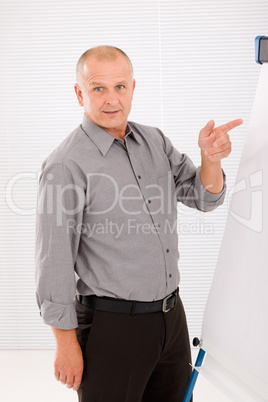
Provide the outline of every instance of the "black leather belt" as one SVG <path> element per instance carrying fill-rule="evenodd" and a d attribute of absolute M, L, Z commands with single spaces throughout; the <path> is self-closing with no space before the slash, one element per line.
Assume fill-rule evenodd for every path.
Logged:
<path fill-rule="evenodd" d="M 121 313 L 132 314 L 130 315 L 149 313 L 159 312 L 161 311 L 166 313 L 170 310 L 176 305 L 177 297 L 179 293 L 179 287 L 174 292 L 163 299 L 157 301 L 149 302 L 131 301 L 119 299 L 110 298 L 106 297 L 99 297 L 94 295 L 88 296 L 77 295 L 77 298 L 80 303 L 91 308 L 108 312 Z"/>

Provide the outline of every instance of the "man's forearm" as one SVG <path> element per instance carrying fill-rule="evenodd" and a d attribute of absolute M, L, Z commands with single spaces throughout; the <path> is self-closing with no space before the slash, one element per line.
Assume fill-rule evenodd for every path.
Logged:
<path fill-rule="evenodd" d="M 56 341 L 57 346 L 63 346 L 68 347 L 68 345 L 71 345 L 77 342 L 77 338 L 75 329 L 67 330 L 60 329 L 53 327 L 51 327 Z"/>
<path fill-rule="evenodd" d="M 208 191 L 215 194 L 219 193 L 222 191 L 224 183 L 223 175 L 221 165 L 221 161 L 210 161 L 208 157 L 204 155 L 203 151 L 201 151 L 201 164 L 200 177 L 203 185 L 206 189 Z"/>
<path fill-rule="evenodd" d="M 77 390 L 79 387 L 82 379 L 83 367 L 83 358 L 81 349 L 77 339 L 76 333 L 75 329 L 67 330 L 60 329 L 51 327 L 56 341 L 56 349 L 54 365 L 54 373 L 57 380 L 62 382 L 62 384 L 66 384 L 68 388 L 73 388 L 73 390 Z"/>

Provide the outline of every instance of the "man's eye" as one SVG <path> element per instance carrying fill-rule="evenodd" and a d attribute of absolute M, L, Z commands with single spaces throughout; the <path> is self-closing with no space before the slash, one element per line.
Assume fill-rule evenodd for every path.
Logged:
<path fill-rule="evenodd" d="M 116 87 L 120 90 L 122 90 L 124 87 L 124 85 L 119 85 Z"/>
<path fill-rule="evenodd" d="M 103 90 L 103 88 L 101 87 L 97 87 L 93 89 L 98 92 L 99 92 Z"/>

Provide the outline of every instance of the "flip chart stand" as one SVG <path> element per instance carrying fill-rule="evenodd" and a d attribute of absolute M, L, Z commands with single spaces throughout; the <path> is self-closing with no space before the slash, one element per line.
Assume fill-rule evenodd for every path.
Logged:
<path fill-rule="evenodd" d="M 202 348 L 200 348 L 192 374 L 184 397 L 183 402 L 190 402 L 192 395 L 197 379 L 200 370 L 197 368 L 201 367 L 206 353 Z M 268 63 L 268 36 L 257 36 L 255 39 L 255 61 L 259 64 Z M 194 346 L 199 346 L 200 342 L 198 338 L 194 338 L 193 343 Z"/>
<path fill-rule="evenodd" d="M 195 364 L 190 380 L 190 381 L 187 388 L 186 393 L 184 397 L 183 402 L 190 402 L 195 385 L 199 372 L 200 371 L 195 368 L 201 367 L 202 364 L 206 353 L 202 348 L 200 348 Z"/>
<path fill-rule="evenodd" d="M 258 64 L 268 63 L 268 37 L 262 36 L 257 36 L 255 39 L 255 59 Z"/>

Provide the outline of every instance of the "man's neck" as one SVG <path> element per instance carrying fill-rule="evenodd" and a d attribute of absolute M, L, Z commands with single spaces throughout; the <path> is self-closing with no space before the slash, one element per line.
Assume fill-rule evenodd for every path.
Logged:
<path fill-rule="evenodd" d="M 118 139 L 123 139 L 124 141 L 124 136 L 125 138 L 127 123 L 124 128 L 116 129 L 111 129 L 103 127 L 102 128 L 108 132 L 113 136 Z"/>
<path fill-rule="evenodd" d="M 115 128 L 111 128 L 103 127 L 99 125 L 94 121 L 87 116 L 89 120 L 93 122 L 93 123 L 97 125 L 101 128 L 106 131 L 113 136 L 118 139 L 123 139 L 123 141 L 126 133 L 127 123 L 127 122 L 120 126 L 121 127 Z"/>

